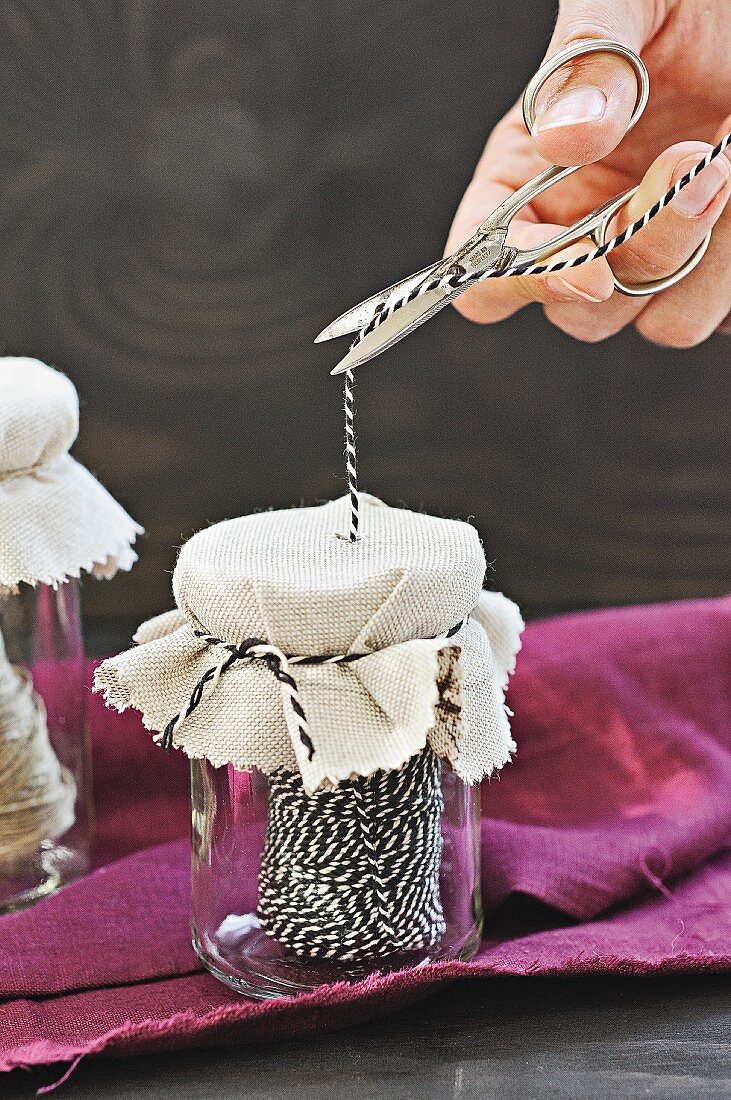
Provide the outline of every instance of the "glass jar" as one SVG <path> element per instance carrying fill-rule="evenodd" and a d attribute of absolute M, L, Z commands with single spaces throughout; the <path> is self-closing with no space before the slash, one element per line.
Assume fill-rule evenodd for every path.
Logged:
<path fill-rule="evenodd" d="M 192 842 L 192 930 L 194 950 L 215 977 L 256 1000 L 289 995 L 341 980 L 357 980 L 374 971 L 386 972 L 442 960 L 471 958 L 479 945 L 482 921 L 479 874 L 480 790 L 464 783 L 428 748 L 397 772 L 381 772 L 308 796 L 299 776 L 281 769 L 269 776 L 255 769 L 238 771 L 231 764 L 214 768 L 206 759 L 191 760 Z"/>
<path fill-rule="evenodd" d="M 50 893 L 88 870 L 92 817 L 88 734 L 85 721 L 84 662 L 78 582 L 71 580 L 57 587 L 21 584 L 17 592 L 0 596 L 0 865 L 0 913 L 21 908 Z"/>

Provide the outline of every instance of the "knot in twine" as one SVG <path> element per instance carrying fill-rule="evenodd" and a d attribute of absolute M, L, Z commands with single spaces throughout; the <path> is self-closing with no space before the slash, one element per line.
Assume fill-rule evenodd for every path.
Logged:
<path fill-rule="evenodd" d="M 170 720 L 158 740 L 164 750 L 168 751 L 173 747 L 175 735 L 187 718 L 203 700 L 211 695 L 217 686 L 223 674 L 239 661 L 250 659 L 261 659 L 287 691 L 290 705 L 296 716 L 300 740 L 306 749 L 310 761 L 316 749 L 310 736 L 305 712 L 300 698 L 298 685 L 288 669 L 292 663 L 325 663 L 346 662 L 358 659 L 359 654 L 320 658 L 288 657 L 276 646 L 257 638 L 246 639 L 238 644 L 232 644 L 202 631 L 194 631 L 195 635 L 207 644 L 223 647 L 227 655 L 215 666 L 209 668 L 196 685 L 185 708 Z"/>
<path fill-rule="evenodd" d="M 218 664 L 208 669 L 196 684 L 186 706 L 170 719 L 162 733 L 153 738 L 167 752 L 174 747 L 175 736 L 191 713 L 214 692 L 222 676 L 237 662 L 249 659 L 261 659 L 287 691 L 289 703 L 296 717 L 300 740 L 306 749 L 309 762 L 314 757 L 315 750 L 297 683 L 290 671 L 290 666 L 298 664 L 322 664 L 351 663 L 369 655 L 365 653 L 342 654 L 331 656 L 287 656 L 277 646 L 257 638 L 249 638 L 237 644 L 229 643 L 204 631 L 194 631 L 195 636 L 208 645 L 222 647 L 227 653 Z M 446 633 L 445 638 L 452 638 L 461 628 L 466 620 L 462 620 Z"/>

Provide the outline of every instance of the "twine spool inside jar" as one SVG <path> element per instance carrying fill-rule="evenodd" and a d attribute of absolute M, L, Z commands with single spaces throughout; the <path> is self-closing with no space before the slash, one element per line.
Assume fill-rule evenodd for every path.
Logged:
<path fill-rule="evenodd" d="M 0 634 L 0 872 L 9 874 L 45 841 L 54 839 L 66 832 L 74 822 L 75 784 L 70 772 L 61 765 L 51 745 L 43 702 L 34 690 L 29 675 L 11 664 L 8 660 L 3 639 Z"/>
<path fill-rule="evenodd" d="M 286 947 L 305 957 L 353 962 L 434 947 L 445 928 L 439 889 L 439 874 L 442 850 L 441 821 L 443 802 L 440 786 L 440 761 L 428 746 L 397 770 L 379 770 L 371 776 L 347 780 L 331 790 L 307 795 L 300 775 L 280 768 L 269 777 L 269 812 L 266 843 L 259 878 L 259 918 L 264 929 Z"/>

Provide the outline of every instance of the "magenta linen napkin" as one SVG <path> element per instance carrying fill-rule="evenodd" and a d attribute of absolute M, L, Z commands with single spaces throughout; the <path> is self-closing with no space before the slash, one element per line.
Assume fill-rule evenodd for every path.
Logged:
<path fill-rule="evenodd" d="M 90 697 L 99 824 L 97 871 L 29 910 L 0 918 L 0 1069 L 67 1061 L 92 1052 L 122 1053 L 299 1035 L 348 1025 L 413 1001 L 452 977 L 503 974 L 647 973 L 731 968 L 731 856 L 722 854 L 731 821 L 731 599 L 572 615 L 528 626 L 510 694 L 519 749 L 516 762 L 483 789 L 483 863 L 486 936 L 477 958 L 323 989 L 296 998 L 258 1004 L 243 999 L 202 971 L 188 943 L 189 867 L 186 841 L 188 788 L 185 761 L 156 750 L 134 715 L 116 716 Z M 521 916 L 513 900 L 526 894 L 544 904 Z"/>

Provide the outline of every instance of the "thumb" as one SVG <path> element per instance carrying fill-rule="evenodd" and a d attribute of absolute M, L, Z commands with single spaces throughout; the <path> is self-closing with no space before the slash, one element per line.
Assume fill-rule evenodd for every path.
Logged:
<path fill-rule="evenodd" d="M 532 135 L 539 153 L 549 161 L 562 165 L 587 164 L 608 155 L 622 139 L 635 106 L 638 92 L 636 74 L 626 59 L 608 52 L 596 52 L 567 63 L 548 79 L 535 100 L 535 120 Z M 595 39 L 610 39 L 628 47 L 638 54 L 655 31 L 656 10 L 664 5 L 649 0 L 562 0 L 555 30 L 547 52 L 548 59 L 570 44 Z"/>

